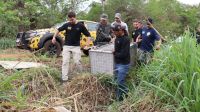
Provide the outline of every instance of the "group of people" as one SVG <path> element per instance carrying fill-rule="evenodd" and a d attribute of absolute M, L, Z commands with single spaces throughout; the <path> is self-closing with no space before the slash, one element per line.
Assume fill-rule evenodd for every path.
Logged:
<path fill-rule="evenodd" d="M 155 41 L 161 41 L 160 37 L 153 27 L 152 28 L 153 20 L 149 18 L 148 18 L 145 26 L 141 21 L 137 20 L 133 21 L 134 30 L 132 33 L 132 39 L 129 38 L 130 34 L 129 35 L 128 27 L 126 23 L 122 21 L 122 18 L 120 13 L 116 13 L 115 16 L 115 21 L 110 24 L 108 21 L 108 15 L 103 13 L 100 17 L 100 21 L 98 25 L 97 24 L 97 28 L 96 41 L 95 39 L 94 44 L 96 46 L 100 45 L 99 46 L 112 42 L 114 42 L 114 48 L 113 52 L 115 63 L 115 67 L 114 72 L 116 81 L 118 86 L 116 96 L 117 94 L 117 100 L 121 101 L 122 99 L 123 101 L 124 96 L 127 96 L 128 89 L 126 85 L 125 84 L 125 79 L 128 73 L 128 71 L 130 67 L 130 43 L 134 42 L 138 44 L 138 51 L 139 57 L 138 59 L 140 63 L 144 63 L 146 64 L 151 59 L 154 49 Z M 81 37 L 81 33 L 82 33 L 90 39 L 92 40 L 89 32 L 83 24 L 79 23 L 76 19 L 76 14 L 73 12 L 69 12 L 68 15 L 68 22 L 61 26 L 54 35 L 52 40 L 52 44 L 56 42 L 56 38 L 59 32 L 64 30 L 66 31 L 65 36 L 66 36 L 65 43 L 64 42 L 62 57 L 63 55 L 62 72 L 62 81 L 67 81 L 68 79 L 68 75 L 70 56 L 71 52 L 73 55 L 73 59 L 75 63 L 75 65 L 81 69 L 82 69 L 80 59 L 81 61 L 80 41 Z M 160 49 L 160 44 L 156 44 L 156 49 Z M 89 41 L 88 40 L 87 45 L 89 45 Z"/>

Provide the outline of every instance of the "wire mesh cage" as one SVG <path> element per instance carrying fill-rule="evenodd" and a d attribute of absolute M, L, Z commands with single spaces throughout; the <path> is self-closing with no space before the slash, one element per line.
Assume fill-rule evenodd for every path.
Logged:
<path fill-rule="evenodd" d="M 90 61 L 91 68 L 91 72 L 94 74 L 103 73 L 112 75 L 113 74 L 114 66 L 114 57 L 112 52 L 114 48 L 114 45 L 112 44 L 108 44 L 110 45 L 106 45 L 102 46 L 99 48 L 95 50 L 93 49 L 89 51 Z"/>
<path fill-rule="evenodd" d="M 112 75 L 114 74 L 114 57 L 112 51 L 114 50 L 114 46 L 113 44 L 110 44 L 102 46 L 101 47 L 97 49 L 93 49 L 89 51 L 90 63 L 91 69 L 91 73 L 96 74 L 100 73 Z M 132 67 L 136 66 L 137 54 L 137 44 L 131 44 L 130 47 L 130 57 L 131 62 L 130 63 Z"/>

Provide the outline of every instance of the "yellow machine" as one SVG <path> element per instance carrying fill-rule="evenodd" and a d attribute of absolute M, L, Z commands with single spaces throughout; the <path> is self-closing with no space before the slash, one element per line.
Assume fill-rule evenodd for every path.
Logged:
<path fill-rule="evenodd" d="M 16 39 L 16 43 L 17 47 L 22 48 L 34 50 L 37 50 L 42 48 L 44 49 L 43 51 L 50 55 L 55 55 L 59 56 L 62 50 L 62 47 L 64 42 L 65 36 L 64 37 L 65 31 L 59 33 L 59 34 L 56 38 L 57 41 L 56 44 L 52 44 L 51 41 L 51 40 L 53 36 L 56 31 L 57 28 L 61 26 L 67 22 L 62 22 L 64 23 L 60 23 L 51 28 L 44 29 L 32 30 L 25 32 L 19 32 Z M 90 21 L 84 20 L 79 20 L 79 22 L 82 22 L 86 27 L 90 33 L 94 41 L 96 38 L 96 30 L 97 22 Z M 83 35 L 80 42 L 80 47 L 83 48 L 86 46 L 86 41 L 87 43 L 88 38 Z M 93 46 L 93 41 L 90 41 L 90 46 L 87 47 Z"/>

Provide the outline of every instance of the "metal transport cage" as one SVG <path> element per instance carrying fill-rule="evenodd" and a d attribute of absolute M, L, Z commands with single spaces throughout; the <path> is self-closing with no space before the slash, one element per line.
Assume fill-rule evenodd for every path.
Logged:
<path fill-rule="evenodd" d="M 97 49 L 92 49 L 89 51 L 90 63 L 91 69 L 91 73 L 96 74 L 106 74 L 113 75 L 114 73 L 114 57 L 112 52 L 114 49 L 114 45 L 112 44 L 106 44 L 108 45 L 104 45 Z M 131 62 L 131 66 L 136 66 L 137 54 L 137 44 L 131 44 L 130 46 Z"/>

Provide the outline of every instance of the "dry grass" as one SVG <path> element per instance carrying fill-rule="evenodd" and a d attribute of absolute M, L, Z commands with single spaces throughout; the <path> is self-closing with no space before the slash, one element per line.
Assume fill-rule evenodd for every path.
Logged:
<path fill-rule="evenodd" d="M 76 77 L 70 82 L 65 84 L 64 87 L 63 95 L 70 96 L 69 99 L 73 99 L 74 103 L 74 107 L 75 111 L 84 112 L 94 112 L 99 111 L 103 112 L 107 110 L 105 109 L 107 108 L 103 107 L 110 104 L 113 97 L 114 89 L 107 86 L 104 85 L 106 84 L 102 84 L 100 80 L 95 76 L 89 75 L 81 75 L 83 76 Z"/>
<path fill-rule="evenodd" d="M 19 88 L 24 87 L 21 92 L 22 96 L 28 97 L 24 100 L 24 104 L 25 103 L 22 107 L 18 107 L 14 102 L 18 102 L 19 98 L 15 97 L 12 96 L 12 102 L 11 102 L 7 101 L 0 101 L 1 107 L 0 111 L 4 110 L 9 111 L 15 109 L 16 111 L 33 111 L 37 112 L 40 111 L 47 112 L 47 110 L 52 108 L 53 107 L 58 106 L 62 106 L 73 112 L 106 112 L 106 106 L 110 104 L 112 100 L 114 91 L 113 89 L 101 82 L 101 78 L 94 76 L 90 74 L 84 73 L 80 75 L 75 75 L 70 81 L 63 84 L 61 84 L 58 80 L 59 75 L 58 77 L 59 72 L 52 69 L 39 68 L 41 69 L 31 69 L 23 72 L 24 76 L 17 80 L 14 80 L 12 85 L 16 87 L 13 88 Z M 11 108 L 3 108 L 9 106 L 4 105 L 5 103 L 6 102 L 6 104 L 10 104 L 9 107 Z"/>

